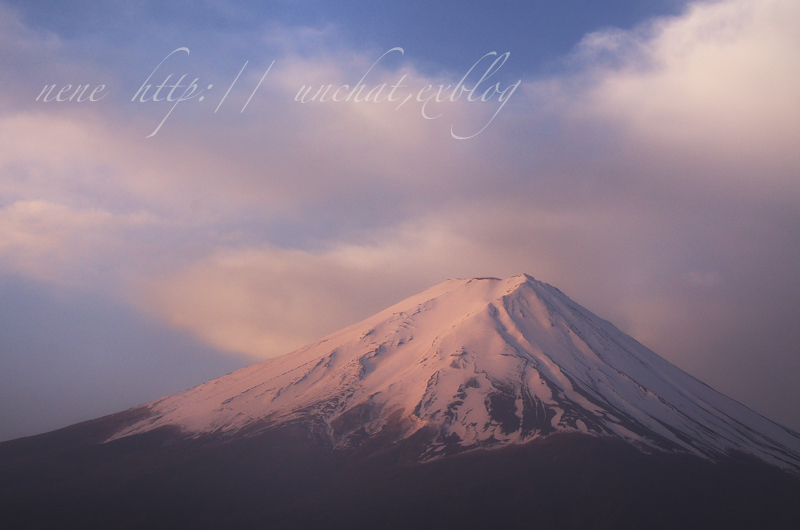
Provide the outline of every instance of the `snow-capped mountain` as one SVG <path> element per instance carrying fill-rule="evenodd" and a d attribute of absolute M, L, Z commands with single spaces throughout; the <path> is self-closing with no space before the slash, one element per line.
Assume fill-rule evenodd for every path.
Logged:
<path fill-rule="evenodd" d="M 620 529 L 707 530 L 796 529 L 800 514 L 800 437 L 697 381 L 548 285 L 527 276 L 446 281 L 361 322 L 289 354 L 244 369 L 143 406 L 40 435 L 0 443 L 0 511 L 5 529 L 100 528 L 287 530 L 301 528 L 340 530 L 386 528 L 432 530 L 481 530 L 487 528 L 554 530 Z"/>
<path fill-rule="evenodd" d="M 389 445 L 412 437 L 423 444 L 422 460 L 474 448 L 518 444 L 564 431 L 625 440 L 645 451 L 687 453 L 713 460 L 734 452 L 749 454 L 786 470 L 800 472 L 800 434 L 776 424 L 698 381 L 568 298 L 556 288 L 523 274 L 508 279 L 482 278 L 448 280 L 358 323 L 281 357 L 262 362 L 146 405 L 144 417 L 114 433 L 110 441 L 168 426 L 179 426 L 186 437 L 216 434 L 252 433 L 297 421 L 318 427 L 334 448 L 352 448 L 377 437 Z"/>

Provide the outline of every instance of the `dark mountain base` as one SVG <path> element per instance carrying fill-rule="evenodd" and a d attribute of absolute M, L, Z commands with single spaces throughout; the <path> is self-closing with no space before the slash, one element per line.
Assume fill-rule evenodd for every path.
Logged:
<path fill-rule="evenodd" d="M 647 455 L 623 443 L 577 435 L 561 434 L 523 446 L 465 453 L 422 464 L 407 461 L 416 451 L 411 442 L 382 451 L 335 452 L 302 426 L 286 427 L 246 438 L 181 440 L 179 432 L 164 429 L 106 444 L 97 444 L 114 428 L 108 422 L 128 422 L 131 412 L 35 437 L 0 444 L 0 525 L 4 528 L 156 529 L 160 528 L 291 529 L 680 529 L 800 529 L 800 480 L 747 457 L 733 458 L 716 465 L 689 456 Z"/>

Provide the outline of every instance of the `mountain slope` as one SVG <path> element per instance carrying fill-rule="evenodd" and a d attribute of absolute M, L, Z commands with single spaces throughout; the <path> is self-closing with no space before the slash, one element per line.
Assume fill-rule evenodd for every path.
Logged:
<path fill-rule="evenodd" d="M 800 472 L 800 435 L 770 421 L 689 376 L 614 327 L 578 305 L 555 288 L 523 274 L 506 280 L 483 278 L 449 280 L 401 302 L 368 319 L 279 358 L 268 360 L 149 404 L 139 411 L 143 417 L 107 438 L 111 441 L 169 426 L 180 428 L 184 436 L 252 434 L 298 421 L 313 426 L 325 442 L 338 449 L 355 448 L 379 440 L 382 447 L 414 439 L 419 449 L 417 457 L 422 460 L 471 449 L 524 443 L 559 432 L 580 433 L 623 440 L 645 451 L 659 450 L 715 459 L 742 452 L 787 470 Z"/>
<path fill-rule="evenodd" d="M 408 299 L 364 321 L 282 357 L 263 362 L 140 407 L 41 435 L 0 443 L 0 526 L 17 529 L 302 529 L 339 530 L 368 529 L 481 530 L 487 528 L 554 530 L 705 530 L 796 529 L 800 514 L 799 435 L 771 422 L 690 377 L 548 285 L 523 275 L 508 279 L 450 280 Z"/>

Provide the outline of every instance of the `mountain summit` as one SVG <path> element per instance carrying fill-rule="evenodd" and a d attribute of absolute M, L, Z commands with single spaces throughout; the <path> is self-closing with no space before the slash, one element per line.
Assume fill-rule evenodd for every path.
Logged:
<path fill-rule="evenodd" d="M 646 452 L 688 453 L 712 461 L 734 453 L 748 454 L 789 471 L 800 472 L 800 434 L 776 424 L 691 377 L 613 326 L 572 301 L 556 288 L 524 274 L 507 279 L 481 278 L 448 280 L 360 322 L 284 356 L 262 362 L 143 406 L 137 421 L 114 432 L 108 442 L 166 426 L 179 427 L 184 437 L 249 435 L 290 423 L 306 425 L 334 449 L 346 449 L 372 444 L 382 448 L 408 439 L 418 448 L 417 459 L 424 460 L 472 449 L 521 444 L 562 431 L 620 439 Z"/>

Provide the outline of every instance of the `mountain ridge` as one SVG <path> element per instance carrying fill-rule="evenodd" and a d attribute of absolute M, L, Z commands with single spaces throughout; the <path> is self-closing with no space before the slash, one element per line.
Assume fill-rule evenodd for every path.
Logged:
<path fill-rule="evenodd" d="M 506 279 L 488 278 L 451 279 L 434 286 L 359 322 L 285 355 L 259 363 L 143 406 L 147 417 L 117 431 L 107 442 L 166 426 L 179 427 L 187 438 L 210 434 L 229 436 L 298 421 L 318 425 L 334 449 L 354 448 L 376 437 L 389 445 L 412 437 L 421 440 L 419 459 L 424 460 L 477 448 L 521 444 L 562 431 L 620 438 L 644 451 L 682 452 L 714 460 L 735 452 L 749 454 L 788 471 L 800 472 L 800 436 L 723 395 L 674 366 L 572 300 L 556 288 L 525 274 Z"/>

